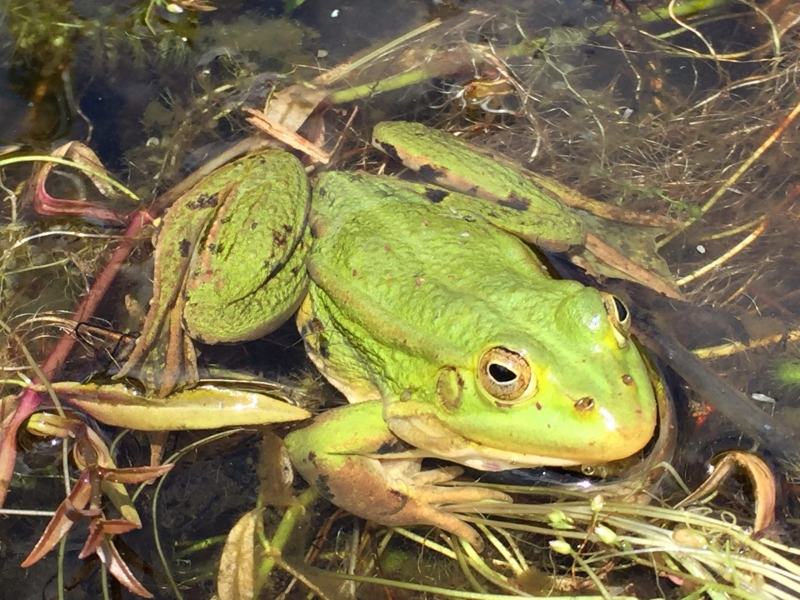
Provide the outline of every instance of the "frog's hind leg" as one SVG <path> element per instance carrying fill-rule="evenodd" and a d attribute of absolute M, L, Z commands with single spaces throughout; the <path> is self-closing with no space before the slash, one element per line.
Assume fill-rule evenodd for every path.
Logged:
<path fill-rule="evenodd" d="M 305 479 L 330 501 L 356 515 L 390 526 L 424 524 L 438 527 L 455 534 L 469 542 L 479 551 L 484 545 L 477 532 L 455 514 L 446 511 L 444 507 L 451 504 L 471 503 L 487 500 L 508 502 L 512 499 L 504 493 L 474 486 L 446 487 L 441 485 L 460 475 L 463 470 L 456 466 L 421 472 L 421 458 L 405 458 L 407 446 L 390 432 L 382 418 L 382 405 L 378 400 L 338 408 L 320 415 L 308 426 L 289 435 L 285 440 L 293 464 Z"/>

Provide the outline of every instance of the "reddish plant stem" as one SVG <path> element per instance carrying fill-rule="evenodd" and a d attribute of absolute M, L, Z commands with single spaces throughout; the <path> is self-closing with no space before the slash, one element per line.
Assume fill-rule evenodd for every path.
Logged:
<path fill-rule="evenodd" d="M 152 216 L 145 208 L 134 214 L 119 245 L 89 291 L 83 298 L 73 316 L 74 322 L 79 323 L 91 317 L 130 253 L 137 238 L 144 226 L 152 221 Z M 3 506 L 14 470 L 17 452 L 16 439 L 18 429 L 30 415 L 38 409 L 42 402 L 39 393 L 28 389 L 23 392 L 15 411 L 9 423 L 0 430 L 0 507 Z M 64 332 L 62 336 L 42 367 L 42 371 L 47 378 L 52 378 L 63 364 L 74 346 L 76 339 L 71 332 Z M 34 383 L 42 383 L 35 379 Z"/>
<path fill-rule="evenodd" d="M 152 218 L 148 211 L 143 209 L 134 214 L 123 237 L 113 255 L 88 292 L 81 301 L 72 318 L 75 323 L 80 323 L 91 317 L 132 250 L 135 241 L 145 224 L 150 223 Z M 47 377 L 52 378 L 70 353 L 77 339 L 70 332 L 66 332 L 60 339 L 41 369 Z"/>

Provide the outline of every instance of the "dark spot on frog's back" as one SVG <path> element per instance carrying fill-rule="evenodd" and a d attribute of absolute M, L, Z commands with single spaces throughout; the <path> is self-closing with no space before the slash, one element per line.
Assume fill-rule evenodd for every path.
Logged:
<path fill-rule="evenodd" d="M 179 248 L 180 256 L 184 258 L 188 257 L 191 250 L 191 242 L 187 239 L 182 239 L 179 243 Z"/>
<path fill-rule="evenodd" d="M 314 484 L 320 494 L 326 499 L 332 502 L 334 501 L 334 495 L 331 490 L 328 481 L 329 477 L 321 473 L 317 478 L 315 484 Z"/>
<path fill-rule="evenodd" d="M 310 322 L 312 331 L 316 334 L 321 334 L 324 332 L 325 328 L 322 321 L 318 318 L 314 317 Z"/>
<path fill-rule="evenodd" d="M 447 174 L 446 171 L 440 170 L 434 168 L 429 165 L 424 165 L 419 168 L 418 173 L 424 178 L 428 180 L 436 180 L 440 178 L 445 178 Z"/>
<path fill-rule="evenodd" d="M 279 230 L 273 230 L 272 234 L 273 238 L 273 245 L 276 247 L 283 247 L 287 244 L 288 238 L 288 233 L 285 229 Z M 291 229 L 288 230 L 291 231 Z"/>
<path fill-rule="evenodd" d="M 413 447 L 402 440 L 395 438 L 385 442 L 377 449 L 376 454 L 381 455 L 393 454 L 407 451 L 413 449 Z"/>
<path fill-rule="evenodd" d="M 390 144 L 380 142 L 379 145 L 382 151 L 384 152 L 397 162 L 402 162 L 402 160 L 394 146 Z"/>
<path fill-rule="evenodd" d="M 527 211 L 530 207 L 530 200 L 523 198 L 518 196 L 512 192 L 506 199 L 498 201 L 498 204 L 505 207 L 520 211 Z"/>
<path fill-rule="evenodd" d="M 207 196 L 206 194 L 200 194 L 198 197 L 186 203 L 187 208 L 194 210 L 202 207 L 203 203 L 204 203 Z"/>
<path fill-rule="evenodd" d="M 446 199 L 449 194 L 447 191 L 439 189 L 431 188 L 426 188 L 425 197 L 432 203 L 439 203 Z"/>
<path fill-rule="evenodd" d="M 329 342 L 327 338 L 320 335 L 319 339 L 319 343 L 317 349 L 320 356 L 324 359 L 330 358 Z"/>
<path fill-rule="evenodd" d="M 201 194 L 193 201 L 187 203 L 187 207 L 191 209 L 201 209 L 213 207 L 217 205 L 218 201 L 218 196 L 216 193 L 211 195 L 205 194 Z"/>
<path fill-rule="evenodd" d="M 324 326 L 321 320 L 316 317 L 304 322 L 300 326 L 300 333 L 302 337 L 316 336 L 324 334 Z"/>

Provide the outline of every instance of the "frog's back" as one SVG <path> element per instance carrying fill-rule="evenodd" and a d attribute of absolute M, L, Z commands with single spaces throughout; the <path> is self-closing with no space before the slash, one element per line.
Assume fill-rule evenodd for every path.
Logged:
<path fill-rule="evenodd" d="M 315 236 L 309 267 L 312 278 L 336 303 L 361 319 L 373 318 L 382 326 L 392 322 L 404 332 L 391 332 L 414 346 L 413 335 L 421 331 L 428 339 L 437 333 L 443 338 L 429 346 L 439 352 L 464 350 L 463 336 L 495 337 L 500 331 L 530 328 L 530 314 L 549 315 L 565 293 L 563 286 L 555 286 L 534 252 L 518 239 L 469 214 L 461 214 L 393 184 L 391 179 L 343 173 L 329 173 L 316 186 L 312 220 Z M 375 335 L 381 329 L 373 325 L 362 324 Z"/>
<path fill-rule="evenodd" d="M 313 204 L 312 224 L 316 239 L 311 261 L 313 270 L 331 272 L 352 277 L 351 284 L 357 287 L 380 285 L 383 281 L 390 287 L 410 284 L 419 289 L 424 281 L 446 283 L 465 292 L 480 290 L 488 294 L 502 291 L 506 281 L 510 289 L 519 285 L 519 278 L 542 283 L 550 280 L 537 256 L 522 242 L 467 211 L 454 210 L 397 185 L 389 178 L 335 172 L 324 175 L 316 189 Z M 390 295 L 398 295 L 398 289 Z"/>

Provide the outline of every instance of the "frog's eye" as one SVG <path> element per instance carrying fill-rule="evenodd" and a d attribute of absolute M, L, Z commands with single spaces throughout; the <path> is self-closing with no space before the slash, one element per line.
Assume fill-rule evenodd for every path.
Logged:
<path fill-rule="evenodd" d="M 617 297 L 607 293 L 601 292 L 601 296 L 618 345 L 621 349 L 627 347 L 629 340 L 629 334 L 631 326 L 631 316 L 625 304 Z"/>
<path fill-rule="evenodd" d="M 537 384 L 536 379 L 527 360 L 520 354 L 503 347 L 493 347 L 483 353 L 479 362 L 478 378 L 481 385 L 500 405 L 512 405 L 524 395 L 526 398 L 535 393 Z"/>

